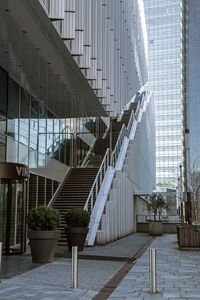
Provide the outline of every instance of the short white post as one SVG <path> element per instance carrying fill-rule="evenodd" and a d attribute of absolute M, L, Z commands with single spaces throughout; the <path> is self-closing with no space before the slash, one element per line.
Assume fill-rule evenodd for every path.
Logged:
<path fill-rule="evenodd" d="M 78 286 L 78 247 L 76 246 L 72 246 L 72 288 L 77 288 Z"/>
<path fill-rule="evenodd" d="M 150 275 L 150 293 L 155 293 L 157 292 L 157 288 L 156 273 L 156 249 L 150 249 L 150 253 L 149 251 L 150 257 L 149 256 L 150 262 L 150 267 L 149 265 L 150 269 L 149 271 Z"/>
<path fill-rule="evenodd" d="M 0 283 L 1 281 L 2 273 L 1 275 L 2 269 L 2 242 L 0 242 Z"/>

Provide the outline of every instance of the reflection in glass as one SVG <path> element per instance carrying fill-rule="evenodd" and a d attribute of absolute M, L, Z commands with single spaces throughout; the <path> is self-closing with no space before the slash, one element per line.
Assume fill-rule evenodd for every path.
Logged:
<path fill-rule="evenodd" d="M 37 167 L 37 157 L 38 153 L 37 151 L 30 148 L 29 151 L 29 168 L 34 169 L 38 168 Z"/>
<path fill-rule="evenodd" d="M 60 123 L 59 119 L 54 119 L 54 139 L 53 146 L 54 158 L 58 160 L 59 160 L 59 156 L 60 140 Z"/>
<path fill-rule="evenodd" d="M 8 117 L 7 124 L 7 135 L 8 135 L 16 140 L 18 140 L 18 133 L 19 113 L 19 86 L 15 81 L 10 78 L 9 77 L 8 84 L 8 97 L 7 116 Z"/>
<path fill-rule="evenodd" d="M 10 247 L 16 249 L 20 250 L 21 246 L 21 232 L 22 212 L 22 199 L 23 193 L 22 188 L 22 184 L 16 182 L 12 184 L 12 196 L 11 213 L 12 219 L 11 217 L 11 222 L 10 241 Z"/>
<path fill-rule="evenodd" d="M 19 141 L 24 144 L 27 145 L 29 144 L 29 102 L 30 96 L 22 87 L 21 91 L 21 95 L 20 110 L 20 114 L 19 137 Z"/>
<path fill-rule="evenodd" d="M 4 136 L 0 134 L 0 161 L 1 161 L 5 162 L 6 158 L 6 154 L 5 156 L 6 153 L 5 150 L 6 152 L 6 140 L 5 136 Z"/>
<path fill-rule="evenodd" d="M 18 142 L 12 139 L 8 138 L 7 139 L 7 144 L 6 155 L 7 159 L 6 157 L 7 162 L 18 162 Z"/>
<path fill-rule="evenodd" d="M 0 181 L 0 217 L 3 222 L 0 222 L 0 241 L 2 241 L 4 245 L 5 244 L 5 240 L 6 220 L 7 205 L 8 195 L 8 184 Z"/>
<path fill-rule="evenodd" d="M 39 105 L 38 101 L 31 97 L 31 110 L 30 127 L 30 147 L 33 149 L 37 150 L 38 131 L 38 119 L 39 109 Z"/>
<path fill-rule="evenodd" d="M 46 154 L 51 157 L 53 156 L 53 115 L 49 112 L 48 111 L 47 126 L 47 147 Z"/>
<path fill-rule="evenodd" d="M 24 145 L 19 143 L 19 163 L 21 163 L 27 165 L 28 165 L 28 147 Z"/>
<path fill-rule="evenodd" d="M 46 110 L 44 106 L 42 105 L 40 105 L 39 108 L 39 144 L 38 148 L 39 152 L 44 153 L 46 152 L 46 125 L 47 127 L 46 120 Z"/>
<path fill-rule="evenodd" d="M 7 97 L 7 74 L 1 67 L 0 70 L 0 133 L 4 133 L 5 135 L 6 129 L 6 115 Z"/>

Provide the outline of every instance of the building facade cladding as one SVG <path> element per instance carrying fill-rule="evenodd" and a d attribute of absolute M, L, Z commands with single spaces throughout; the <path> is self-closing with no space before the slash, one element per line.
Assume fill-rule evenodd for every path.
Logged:
<path fill-rule="evenodd" d="M 147 80 L 147 53 L 146 30 L 144 14 L 143 1 L 121 0 L 85 0 L 83 5 L 83 0 L 58 0 L 53 13 L 52 8 L 52 0 L 39 0 L 47 13 L 71 54 L 75 57 L 75 60 L 90 84 L 102 104 L 110 114 L 115 116 L 140 88 Z"/>
<path fill-rule="evenodd" d="M 109 123 L 107 115 L 116 115 L 141 87 L 147 81 L 147 63 L 146 38 L 142 1 L 131 1 L 85 0 L 83 5 L 83 0 L 37 0 L 21 0 L 17 6 L 12 0 L 0 2 L 0 91 L 0 161 L 17 162 L 29 165 L 31 171 L 42 176 L 60 181 L 69 166 L 80 166 L 90 148 L 97 138 L 102 137 Z"/>
<path fill-rule="evenodd" d="M 191 1 L 184 1 L 184 4 L 188 6 L 186 11 L 187 15 L 185 19 L 187 26 L 187 52 L 185 57 L 186 59 L 186 129 L 189 129 L 188 139 L 186 138 L 187 163 L 187 167 L 188 171 L 193 168 L 193 165 L 200 166 L 200 142 L 199 138 L 200 134 L 199 117 L 200 110 L 199 91 L 199 87 L 200 79 L 199 81 L 200 67 L 200 60 L 199 56 L 200 44 L 199 34 L 200 30 L 200 24 L 199 20 L 200 16 L 200 1 L 189 0 Z"/>
<path fill-rule="evenodd" d="M 179 166 L 182 162 L 182 109 L 181 105 L 182 99 L 182 90 L 181 86 L 182 70 L 181 44 L 182 38 L 181 24 L 182 14 L 182 5 L 181 0 L 144 0 L 148 35 L 149 59 L 149 80 L 148 87 L 153 93 L 155 103 L 156 141 L 156 179 L 157 183 L 175 183 L 179 175 Z"/>

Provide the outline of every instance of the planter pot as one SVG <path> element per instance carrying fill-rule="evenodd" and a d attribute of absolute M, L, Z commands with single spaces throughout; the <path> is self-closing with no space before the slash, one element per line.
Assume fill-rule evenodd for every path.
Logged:
<path fill-rule="evenodd" d="M 149 221 L 149 234 L 152 235 L 158 236 L 163 234 L 163 225 L 162 221 Z"/>
<path fill-rule="evenodd" d="M 83 250 L 85 243 L 87 235 L 89 229 L 84 227 L 66 227 L 65 229 L 67 237 L 68 246 L 70 251 L 71 251 L 72 246 L 78 246 L 78 251 L 83 251 Z"/>
<path fill-rule="evenodd" d="M 30 241 L 29 243 L 31 248 L 32 262 L 35 263 L 48 263 L 53 262 L 54 257 L 58 240 L 60 236 L 60 231 L 53 230 L 51 231 L 29 231 L 28 234 Z"/>
<path fill-rule="evenodd" d="M 184 224 L 186 225 L 178 225 L 177 228 L 177 234 L 178 244 L 180 248 L 200 248 L 200 226 L 198 225 L 190 225 Z"/>

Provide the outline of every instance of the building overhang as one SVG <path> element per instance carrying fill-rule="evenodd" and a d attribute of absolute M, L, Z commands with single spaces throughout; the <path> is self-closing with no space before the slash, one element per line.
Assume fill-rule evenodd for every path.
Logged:
<path fill-rule="evenodd" d="M 17 1 L 9 0 L 0 2 L 0 22 L 1 26 L 0 35 L 0 65 L 12 76 L 16 79 L 27 89 L 46 104 L 46 105 L 57 117 L 62 118 L 89 116 L 107 116 L 107 113 L 71 55 L 48 17 L 39 2 L 35 0 L 23 0 Z"/>

